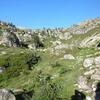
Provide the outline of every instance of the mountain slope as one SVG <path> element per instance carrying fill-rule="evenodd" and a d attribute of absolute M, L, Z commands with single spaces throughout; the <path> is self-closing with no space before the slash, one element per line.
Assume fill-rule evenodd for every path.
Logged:
<path fill-rule="evenodd" d="M 100 18 L 96 18 L 98 19 L 95 19 L 83 22 L 77 25 L 75 25 L 69 28 L 45 29 L 39 29 L 35 30 L 31 29 L 21 29 L 17 28 L 12 24 L 10 23 L 0 22 L 0 86 L 1 90 L 4 89 L 8 89 L 12 91 L 14 96 L 15 96 L 16 100 L 56 100 L 60 99 L 62 100 L 66 99 L 71 100 L 74 96 L 75 98 L 75 88 L 77 93 L 77 97 L 81 92 L 88 98 L 91 98 L 91 100 L 95 97 L 95 92 L 96 86 L 100 81 L 100 77 L 99 79 L 100 73 L 99 74 L 100 67 L 100 44 Z M 1 93 L 0 96 L 4 96 Z"/>

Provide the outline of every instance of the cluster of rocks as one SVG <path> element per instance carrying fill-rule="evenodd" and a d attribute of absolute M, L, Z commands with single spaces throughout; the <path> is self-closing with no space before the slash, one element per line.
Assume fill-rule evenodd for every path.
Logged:
<path fill-rule="evenodd" d="M 20 45 L 21 45 L 19 40 L 17 36 L 15 36 L 17 35 L 12 32 L 10 32 L 4 31 L 2 34 L 2 39 L 1 37 L 0 45 L 12 47 L 20 47 Z"/>
<path fill-rule="evenodd" d="M 20 30 L 16 28 L 16 31 L 15 28 L 13 25 L 11 26 L 9 24 L 5 23 L 1 23 L 1 27 L 0 25 L 1 29 L 0 28 L 1 31 L 0 38 L 1 36 L 0 41 L 0 45 L 10 47 L 28 47 L 26 48 L 31 47 L 27 45 L 34 44 L 32 34 L 31 35 L 30 31 L 25 31 L 27 30 L 23 31 L 25 30 Z M 6 25 L 6 29 L 4 26 L 4 25 Z M 13 28 L 8 28 L 11 27 L 12 27 Z M 34 45 L 33 49 L 35 47 Z M 4 29 L 2 28 L 4 27 Z"/>
<path fill-rule="evenodd" d="M 86 21 L 81 23 L 77 25 L 73 25 L 70 29 L 69 27 L 69 31 L 73 34 L 84 34 L 93 29 L 99 26 L 97 25 L 100 24 L 100 18 L 96 18 L 98 19 L 90 20 Z"/>
<path fill-rule="evenodd" d="M 86 58 L 83 63 L 83 66 L 86 68 L 93 68 L 93 65 L 96 65 L 94 66 L 95 68 L 100 66 L 100 56 L 98 56 L 96 57 Z"/>
<path fill-rule="evenodd" d="M 72 27 L 68 28 L 62 28 L 48 29 L 50 28 L 46 29 L 45 28 L 41 29 L 21 29 L 14 27 L 16 26 L 11 23 L 8 23 L 0 21 L 0 28 L 2 35 L 2 37 L 0 41 L 0 45 L 16 47 L 20 46 L 24 46 L 31 49 L 35 49 L 36 47 L 35 48 L 33 37 L 34 39 L 34 35 L 37 35 L 42 43 L 44 43 L 42 42 L 46 40 L 45 39 L 54 37 L 56 39 L 51 41 L 53 42 L 58 41 L 71 39 L 73 36 L 73 34 L 82 34 L 86 33 L 90 30 L 95 28 L 96 26 L 97 28 L 100 23 L 100 18 L 97 18 L 97 19 L 85 21 L 86 22 L 81 23 L 78 25 L 73 25 Z M 92 36 L 84 40 L 80 43 L 80 46 L 85 47 L 92 45 L 96 42 L 100 41 L 100 34 L 97 34 L 97 33 Z M 55 45 L 52 46 L 56 49 L 69 48 L 70 48 L 76 45 L 74 44 L 76 43 L 69 44 L 71 45 L 67 44 L 60 44 L 62 43 Z M 6 29 L 5 27 L 6 25 Z"/>
<path fill-rule="evenodd" d="M 70 32 L 67 32 L 63 33 L 59 35 L 59 39 L 63 40 L 67 40 L 71 38 L 72 38 L 72 34 Z"/>
<path fill-rule="evenodd" d="M 83 63 L 83 65 L 86 71 L 85 72 L 82 76 L 79 77 L 78 82 L 76 85 L 77 85 L 78 89 L 84 92 L 91 94 L 91 99 L 92 100 L 92 98 L 94 98 L 96 94 L 96 91 L 98 82 L 100 82 L 100 56 L 98 56 L 96 57 L 86 58 Z"/>
<path fill-rule="evenodd" d="M 42 29 L 34 29 L 36 30 L 30 29 L 19 29 L 15 27 L 16 26 L 11 23 L 8 23 L 0 21 L 0 29 L 2 38 L 0 38 L 0 45 L 13 47 L 24 46 L 22 45 L 21 45 L 23 42 L 25 47 L 27 44 L 27 47 L 31 48 L 29 49 L 33 49 L 35 48 L 34 41 L 34 35 L 37 35 L 42 43 L 43 41 L 43 40 L 50 37 L 50 38 L 55 37 L 55 38 L 64 39 L 66 40 L 72 37 L 70 34 L 71 33 L 64 33 L 65 29 L 61 28 L 51 29 L 44 29 L 46 28 Z"/>
<path fill-rule="evenodd" d="M 80 46 L 81 47 L 89 47 L 94 45 L 99 42 L 100 42 L 100 33 L 96 33 L 92 35 L 93 36 L 88 37 L 81 41 Z M 97 46 L 98 50 L 99 48 L 99 43 Z"/>

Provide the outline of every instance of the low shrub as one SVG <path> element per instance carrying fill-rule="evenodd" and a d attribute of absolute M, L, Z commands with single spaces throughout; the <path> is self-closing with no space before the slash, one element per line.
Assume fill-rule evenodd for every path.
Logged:
<path fill-rule="evenodd" d="M 6 69 L 6 71 L 4 73 L 4 77 L 9 78 L 19 76 L 21 72 L 25 72 L 25 74 L 28 70 L 32 69 L 32 67 L 36 64 L 37 64 L 40 59 L 40 56 L 35 55 L 37 54 L 29 53 L 22 53 L 24 54 L 18 53 L 19 54 L 10 55 L 12 54 L 8 55 L 6 55 L 2 57 L 4 58 L 0 57 L 0 65 L 1 67 L 5 67 Z"/>

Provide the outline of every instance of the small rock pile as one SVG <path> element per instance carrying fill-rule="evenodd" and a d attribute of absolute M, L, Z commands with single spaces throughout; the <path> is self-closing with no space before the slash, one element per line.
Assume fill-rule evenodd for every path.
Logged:
<path fill-rule="evenodd" d="M 96 86 L 99 81 L 100 83 L 100 56 L 98 56 L 96 57 L 86 58 L 83 63 L 83 65 L 86 71 L 83 75 L 79 77 L 78 82 L 76 85 L 77 85 L 78 89 L 84 92 L 88 93 L 92 95 L 91 98 L 94 98 L 96 94 L 95 91 L 96 93 L 96 89 L 97 87 Z"/>

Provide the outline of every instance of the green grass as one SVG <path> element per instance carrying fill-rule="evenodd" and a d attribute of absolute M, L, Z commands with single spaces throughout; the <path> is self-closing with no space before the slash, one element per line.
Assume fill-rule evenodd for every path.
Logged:
<path fill-rule="evenodd" d="M 97 25 L 99 26 L 89 31 L 85 34 L 76 35 L 74 34 L 72 35 L 73 37 L 67 40 L 60 40 L 62 43 L 67 44 L 74 44 L 74 46 L 73 48 L 63 49 L 59 50 L 59 55 L 52 54 L 51 55 L 49 50 L 45 51 L 45 52 L 37 50 L 30 50 L 25 48 L 21 48 L 5 47 L 1 45 L 0 46 L 0 67 L 5 67 L 6 69 L 6 71 L 1 74 L 0 75 L 0 88 L 15 89 L 23 89 L 27 91 L 28 92 L 33 91 L 34 94 L 33 95 L 32 99 L 35 100 L 50 100 L 53 96 L 54 100 L 57 100 L 58 96 L 60 98 L 67 98 L 67 100 L 71 100 L 71 96 L 74 95 L 74 92 L 77 87 L 75 87 L 75 83 L 77 83 L 78 77 L 83 74 L 85 70 L 83 66 L 83 62 L 85 58 L 86 59 L 87 56 L 92 57 L 100 56 L 100 54 L 95 54 L 96 52 L 100 52 L 100 50 L 95 49 L 95 44 L 93 47 L 89 48 L 79 48 L 78 46 L 82 40 L 86 38 L 91 36 L 96 33 L 100 33 L 100 25 Z M 43 49 L 52 47 L 52 42 L 53 42 L 59 39 L 58 38 L 54 36 L 47 35 L 47 37 L 42 41 L 44 46 L 44 47 L 40 49 Z M 31 43 L 35 43 L 38 48 L 40 44 L 41 46 L 41 42 L 37 36 L 38 35 L 34 36 L 33 35 L 33 40 L 28 40 L 26 44 Z M 65 54 L 71 54 L 76 58 L 73 60 L 69 60 L 63 59 Z M 1 34 L 4 29 L 8 30 L 8 27 L 6 26 L 0 26 L 1 27 L 3 27 L 0 30 L 0 41 L 2 38 L 2 34 Z M 24 30 L 18 30 L 16 31 L 20 34 L 24 34 Z M 87 80 L 89 81 L 87 82 L 91 84 L 91 80 Z M 46 33 L 42 32 L 42 35 Z M 13 36 L 12 39 L 14 38 Z"/>
<path fill-rule="evenodd" d="M 72 98 L 70 97 L 74 94 L 75 88 L 76 90 L 75 84 L 77 81 L 79 76 L 84 72 L 83 65 L 83 61 L 86 57 L 86 56 L 91 54 L 94 56 L 95 53 L 100 51 L 93 48 L 81 48 L 65 49 L 65 53 L 63 53 L 59 55 L 50 54 L 49 51 L 44 52 L 40 51 L 35 51 L 22 48 L 7 48 L 1 47 L 0 50 L 0 52 L 4 51 L 7 53 L 2 55 L 0 55 L 0 62 L 1 66 L 5 64 L 7 64 L 7 60 L 4 58 L 11 57 L 9 58 L 13 60 L 9 60 L 11 64 L 7 70 L 7 71 L 0 75 L 0 86 L 1 88 L 16 89 L 24 89 L 28 91 L 30 91 L 34 90 L 35 92 L 35 97 L 32 98 L 34 98 L 38 95 L 42 98 L 35 98 L 38 100 L 43 100 L 43 99 L 45 96 L 45 92 L 49 94 L 47 95 L 53 96 L 52 92 L 54 92 L 54 90 L 50 88 L 51 83 L 52 85 L 56 84 L 56 85 L 61 87 L 58 92 L 59 93 L 54 95 L 61 97 L 62 98 L 66 98 L 69 100 Z M 27 69 L 27 64 L 25 63 L 27 59 L 26 59 L 28 56 L 28 60 L 30 58 L 32 54 L 36 54 L 36 55 L 41 57 L 41 60 L 36 64 L 35 64 L 31 70 Z M 63 58 L 64 54 L 69 54 L 69 53 L 73 55 L 75 58 L 75 60 L 67 60 L 61 59 L 59 58 Z M 43 97 L 41 97 L 41 93 L 43 92 L 44 93 Z M 43 82 L 42 84 L 39 80 L 42 80 Z M 14 75 L 16 76 L 12 77 L 14 73 Z M 9 76 L 9 80 L 7 77 Z M 51 91 L 50 93 L 47 91 Z M 18 75 L 15 74 L 17 73 Z M 10 74 L 10 76 L 8 75 Z M 47 96 L 46 98 L 48 98 Z"/>

